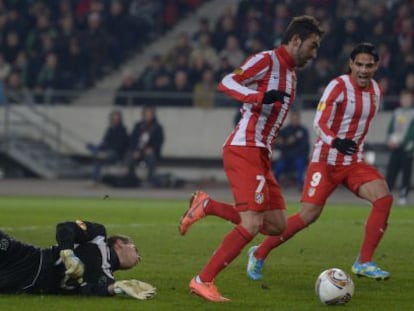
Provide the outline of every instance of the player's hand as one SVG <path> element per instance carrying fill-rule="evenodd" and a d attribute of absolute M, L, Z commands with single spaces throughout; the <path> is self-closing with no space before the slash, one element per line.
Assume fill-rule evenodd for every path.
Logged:
<path fill-rule="evenodd" d="M 127 295 L 136 299 L 142 300 L 146 300 L 151 298 L 155 296 L 157 289 L 150 284 L 142 281 L 132 279 L 130 280 L 115 281 L 113 289 L 115 294 L 120 295 Z"/>
<path fill-rule="evenodd" d="M 60 252 L 60 256 L 64 264 L 66 269 L 65 274 L 72 278 L 79 280 L 82 280 L 82 278 L 84 271 L 84 265 L 80 259 L 74 254 L 73 250 L 69 249 L 65 249 L 67 250 L 61 250 Z"/>
<path fill-rule="evenodd" d="M 343 154 L 347 155 L 351 155 L 355 153 L 357 150 L 357 145 L 353 140 L 347 139 L 335 138 L 332 142 L 332 146 L 337 149 L 337 150 Z"/>
<path fill-rule="evenodd" d="M 288 94 L 282 91 L 276 90 L 273 89 L 266 92 L 265 92 L 263 97 L 262 104 L 269 105 L 267 104 L 272 104 L 277 101 L 284 102 L 284 98 L 286 97 L 290 97 L 290 94 Z"/>

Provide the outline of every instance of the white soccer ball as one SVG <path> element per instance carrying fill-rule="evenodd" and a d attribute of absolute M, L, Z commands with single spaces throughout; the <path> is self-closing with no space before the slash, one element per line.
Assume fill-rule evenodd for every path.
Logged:
<path fill-rule="evenodd" d="M 344 304 L 348 303 L 351 299 L 354 293 L 354 284 L 352 280 L 349 275 L 342 270 L 337 268 L 332 268 L 324 271 L 319 275 L 316 281 L 315 286 L 316 295 L 317 295 L 322 303 L 328 305 L 333 305 Z"/>

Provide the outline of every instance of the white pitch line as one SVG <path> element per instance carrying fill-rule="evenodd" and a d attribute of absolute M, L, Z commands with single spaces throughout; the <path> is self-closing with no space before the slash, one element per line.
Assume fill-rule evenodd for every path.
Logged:
<path fill-rule="evenodd" d="M 48 230 L 55 228 L 52 226 L 25 226 L 23 227 L 0 227 L 0 229 L 6 232 L 15 231 L 35 231 L 47 229 Z M 113 228 L 132 227 L 136 227 L 153 226 L 160 225 L 158 224 L 141 224 L 133 223 L 131 224 L 108 224 L 104 226 L 107 228 Z"/>
<path fill-rule="evenodd" d="M 54 226 L 25 226 L 21 227 L 0 227 L 0 231 L 1 230 L 5 232 L 34 231 L 39 231 L 47 229 L 48 230 L 54 229 Z M 105 228 L 125 228 L 148 227 L 156 227 L 161 225 L 158 223 L 145 223 L 141 224 L 135 223 L 129 224 L 105 224 Z M 321 220 L 317 223 L 342 224 L 347 223 L 347 224 L 351 223 L 353 224 L 357 221 L 362 221 L 360 222 L 366 221 L 362 219 L 360 220 Z M 410 225 L 414 224 L 414 219 L 404 219 L 400 220 L 395 220 L 390 222 L 389 225 L 391 226 L 396 224 L 401 225 Z M 225 221 L 217 223 L 214 223 L 214 226 L 221 225 L 229 225 L 230 222 Z M 197 226 L 208 226 L 213 225 L 210 223 L 198 223 Z M 168 226 L 172 226 L 176 227 L 178 224 L 173 224 L 161 224 L 165 227 Z"/>

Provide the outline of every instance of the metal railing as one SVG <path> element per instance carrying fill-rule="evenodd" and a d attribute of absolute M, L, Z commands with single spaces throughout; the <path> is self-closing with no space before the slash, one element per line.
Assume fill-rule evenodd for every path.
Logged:
<path fill-rule="evenodd" d="M 75 104 L 84 97 L 87 97 L 87 106 L 106 106 L 119 104 L 123 106 L 139 106 L 149 104 L 153 104 L 157 106 L 168 106 L 193 107 L 197 106 L 197 96 L 195 92 L 152 91 L 141 91 L 137 90 L 125 91 L 118 91 L 113 89 L 97 87 L 89 90 L 48 90 L 47 95 L 43 98 L 44 100 L 38 103 L 44 106 L 60 104 Z M 222 93 L 214 91 L 201 94 L 206 98 L 210 98 L 212 102 L 209 108 L 226 107 L 235 107 L 235 101 Z M 315 109 L 320 99 L 320 94 L 297 94 L 294 106 L 298 109 Z M 383 110 L 392 110 L 399 105 L 399 95 L 389 95 L 384 97 L 380 109 Z M 25 91 L 29 94 L 26 98 L 26 104 L 29 102 L 34 103 L 36 96 L 29 91 Z"/>

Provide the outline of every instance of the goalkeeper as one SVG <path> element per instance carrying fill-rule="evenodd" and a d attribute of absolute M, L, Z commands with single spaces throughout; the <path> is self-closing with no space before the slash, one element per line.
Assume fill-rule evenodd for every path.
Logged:
<path fill-rule="evenodd" d="M 113 272 L 120 269 L 131 269 L 139 263 L 141 258 L 135 245 L 131 238 L 121 235 L 107 237 L 105 227 L 101 224 L 78 220 L 74 222 L 63 222 L 58 224 L 56 228 L 56 235 L 57 245 L 47 248 L 39 248 L 15 240 L 0 230 L 0 293 L 64 294 L 71 294 L 89 296 L 103 296 L 126 295 L 143 300 L 153 297 L 157 290 L 149 284 L 136 280 L 115 281 Z"/>

